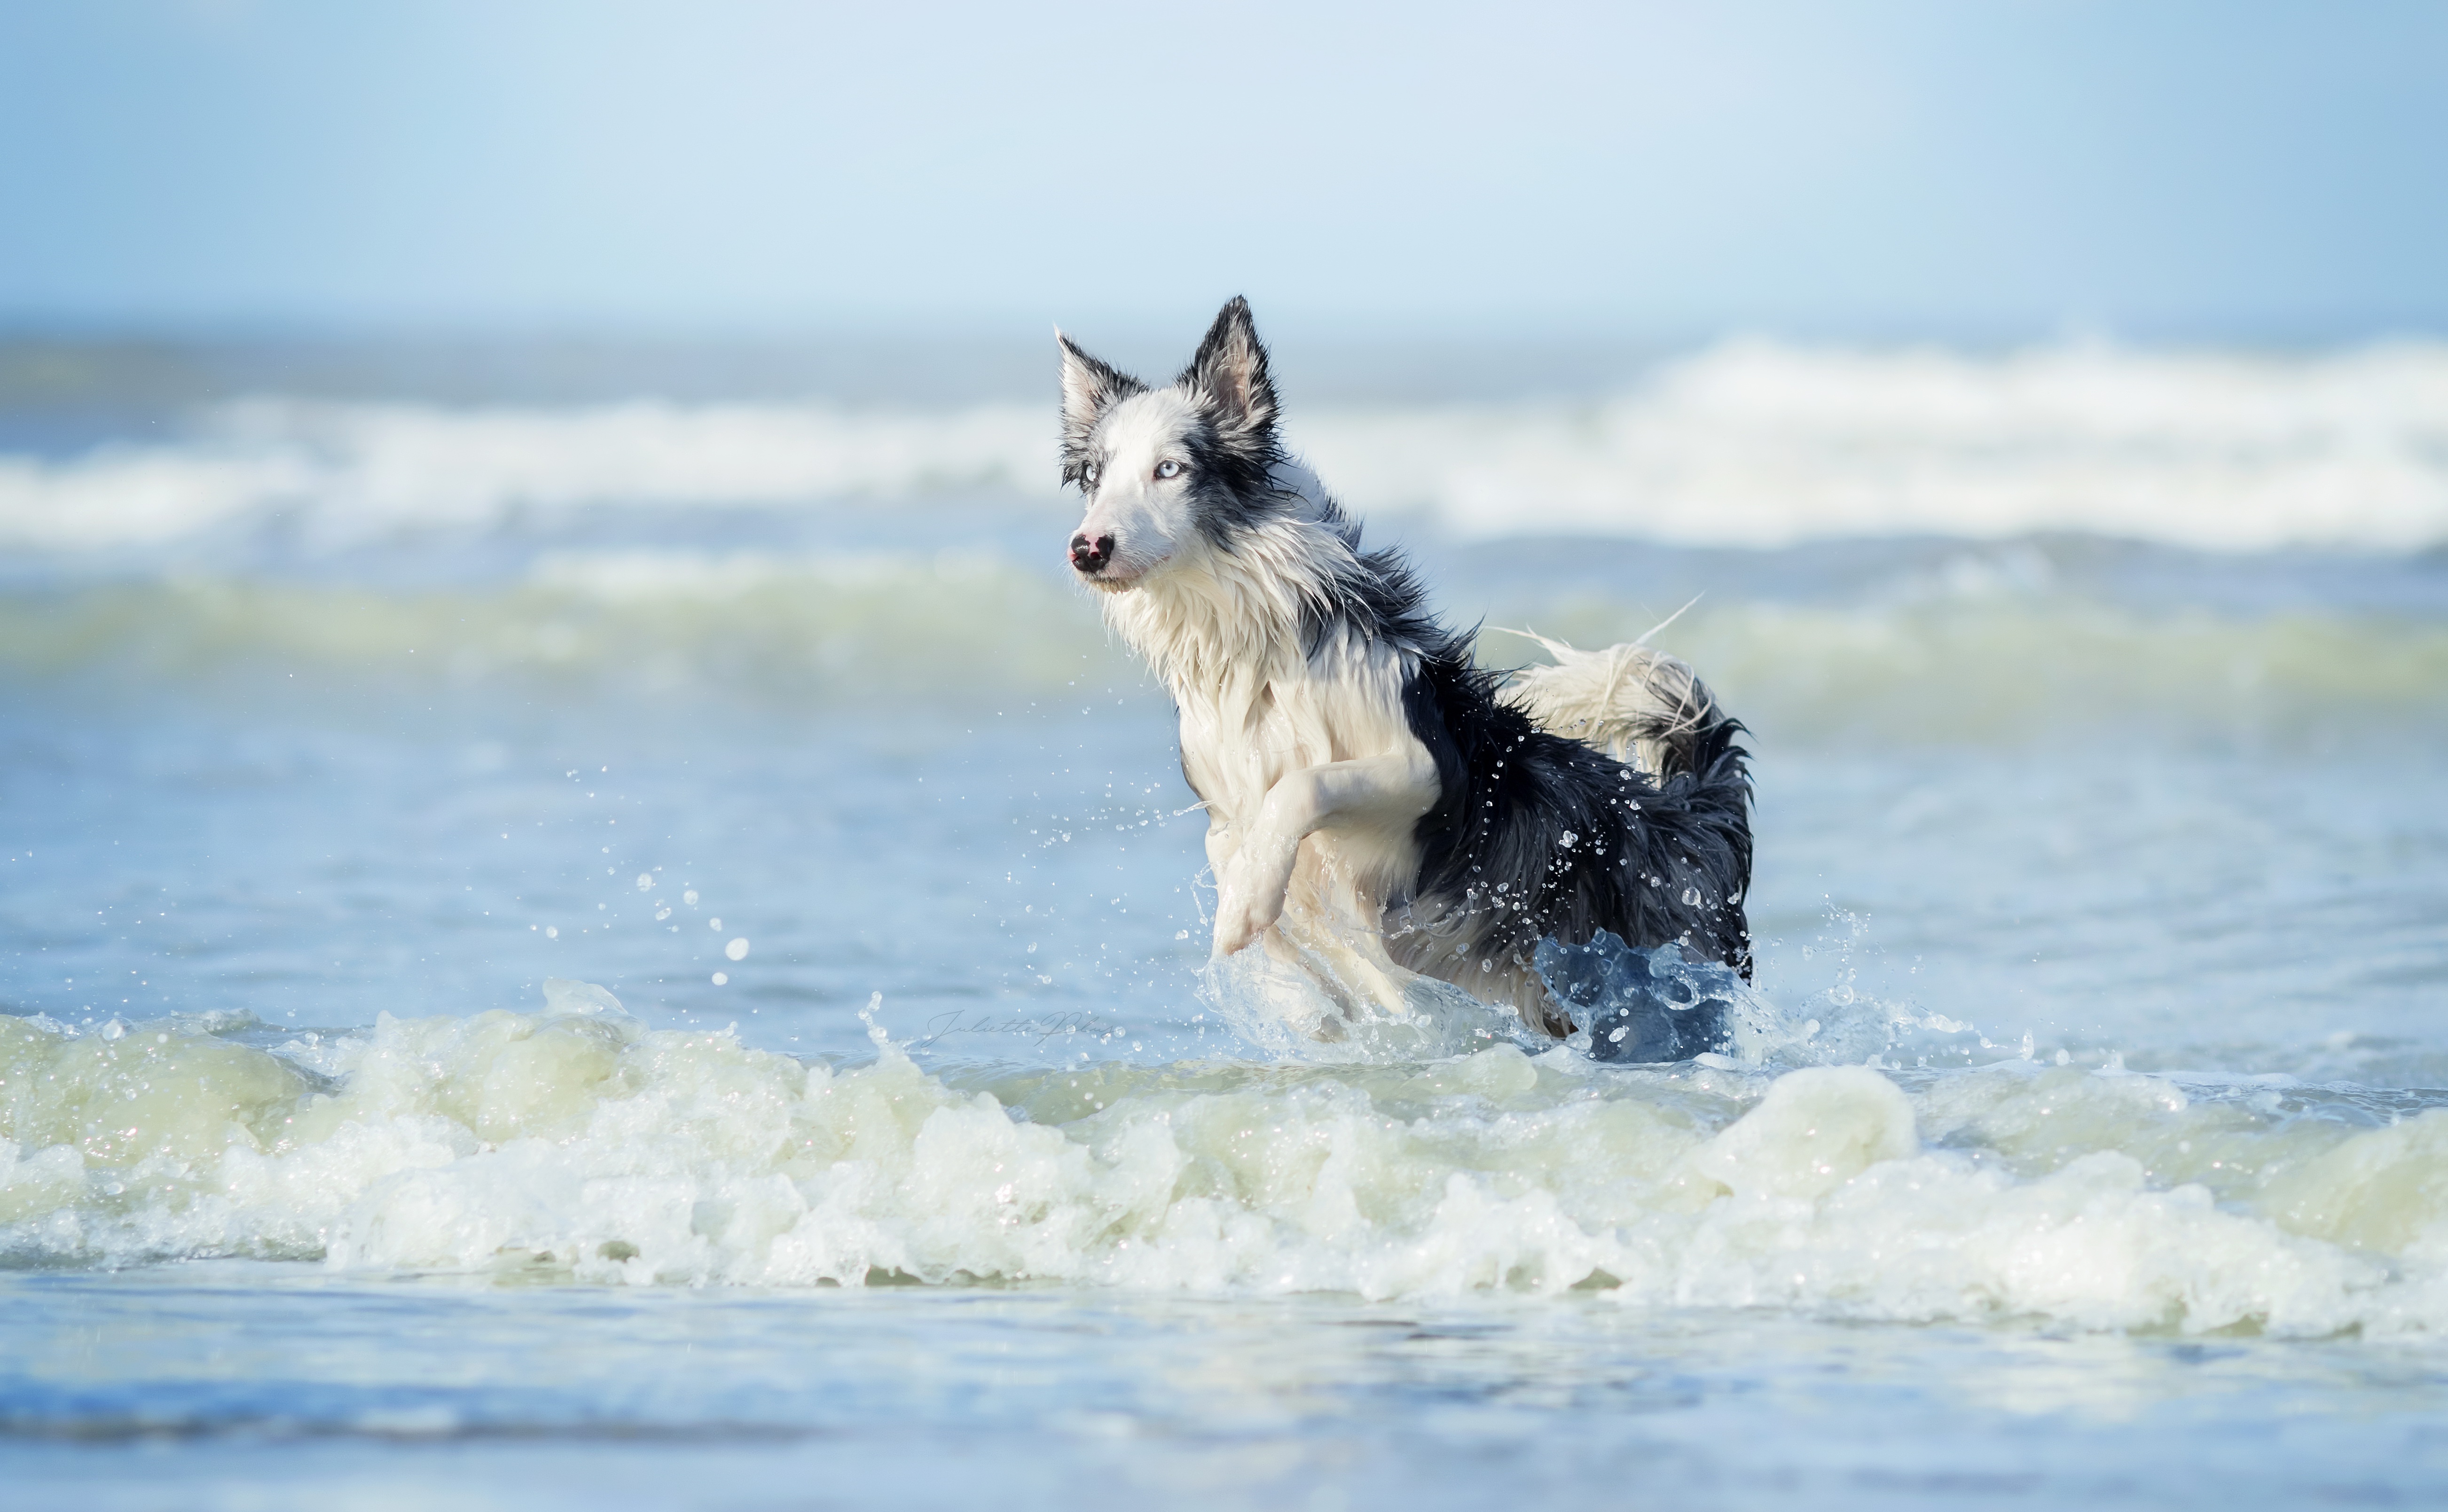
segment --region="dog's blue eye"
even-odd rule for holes
[[[1154,471],[1158,479],[1169,479],[1178,476],[1182,470],[1181,465],[1176,461],[1167,460],[1158,464]]]

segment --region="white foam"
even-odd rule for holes
[[[1049,493],[1050,417],[1035,408],[1007,405],[923,413],[856,410],[823,403],[681,405],[648,401],[600,407],[452,409],[406,404],[351,404],[259,398],[205,415],[194,439],[173,447],[111,446],[66,462],[0,457],[0,541],[55,549],[157,544],[274,511],[291,513],[325,543],[354,542],[407,528],[488,526],[522,510],[569,510],[606,506],[787,506],[825,500],[964,492]]]
[[[1583,531],[1693,543],[1771,545],[1830,536],[1929,533],[1979,538],[2067,529],[2231,550],[2301,544],[2401,549],[2448,539],[2448,347],[2406,344],[2300,358],[2150,353],[2082,343],[1988,358],[1945,352],[1815,350],[1750,340],[1725,344],[1667,369],[1647,388],[1598,404],[1347,414],[1303,425],[1300,438],[1320,472],[1357,503],[1423,508],[1463,532]]]
[[[2154,352],[2083,342],[1991,356],[1927,349],[1874,351],[1731,341],[1682,359],[1623,394],[1583,402],[1296,410],[1289,435],[1342,498],[1365,512],[1425,514],[1465,535],[1586,531],[1699,544],[1776,545],[1831,536],[1925,533],[1985,538],[2070,529],[2228,550],[2306,545],[2398,551],[2448,540],[2448,346],[2407,342],[2299,356]],[[295,516],[313,539],[344,543],[411,528],[487,526],[526,509],[580,510],[611,505],[797,507],[819,501],[992,495],[1061,511],[1048,407],[1004,404],[935,411],[868,410],[819,402],[462,409],[261,398],[214,411],[176,446],[116,445],[61,461],[0,455],[0,543],[61,550],[158,544],[278,511]]]
[[[1956,1074],[1912,1095],[1869,1067],[1612,1073],[1562,1050],[1533,1058],[1509,1043],[1442,1061],[1336,1067],[1092,1065],[1030,1075],[993,1094],[954,1092],[881,1041],[873,1063],[841,1070],[743,1048],[730,1034],[648,1033],[598,988],[554,983],[552,1012],[381,1024],[316,1062],[338,1088],[325,1093],[283,1059],[176,1025],[140,1025],[112,1039],[0,1018],[0,1250],[21,1263],[117,1263],[189,1254],[287,1256],[353,1269],[459,1269],[644,1284],[810,1285],[1026,1279],[1205,1293],[1333,1292],[1382,1297],[1600,1287],[1629,1305],[1768,1306],[1822,1315],[1906,1320],[2037,1315],[2092,1328],[2251,1326],[2282,1333],[2437,1330],[2448,1320],[2448,1112],[2362,1134],[2313,1120],[2286,1125],[2188,1098],[2152,1078],[2024,1067]]]

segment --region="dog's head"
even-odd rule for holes
[[[1272,475],[1283,457],[1275,431],[1277,400],[1247,302],[1237,297],[1223,307],[1187,369],[1167,388],[1152,388],[1086,354],[1058,332],[1062,362],[1062,477],[1084,493],[1088,507],[1068,546],[1071,563],[1082,580],[1104,591],[1127,591],[1159,573],[1197,539],[1224,547],[1233,532],[1283,507]]]

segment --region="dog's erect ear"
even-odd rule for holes
[[[1202,393],[1213,406],[1220,428],[1229,439],[1264,446],[1272,441],[1278,402],[1270,377],[1267,353],[1257,336],[1249,305],[1244,297],[1235,297],[1222,308],[1179,382]]]
[[[1088,440],[1099,419],[1115,403],[1146,391],[1144,383],[1086,354],[1058,329],[1056,333],[1061,354],[1062,402],[1061,406],[1063,475],[1066,482],[1077,482],[1083,476]]]

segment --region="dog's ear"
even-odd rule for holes
[[[1084,479],[1089,438],[1099,419],[1115,403],[1146,391],[1145,384],[1085,353],[1058,329],[1056,333],[1061,355],[1062,402],[1061,406],[1063,481],[1076,483]]]
[[[1272,446],[1278,399],[1270,377],[1267,353],[1257,335],[1247,299],[1236,296],[1222,308],[1179,381],[1208,399],[1226,440],[1261,448]]]

